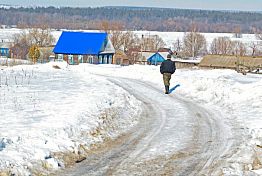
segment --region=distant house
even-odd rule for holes
[[[140,64],[145,65],[147,64],[147,59],[153,55],[154,54],[156,53],[152,51],[139,51],[137,52],[138,56],[135,62],[136,64]]]
[[[238,56],[240,57],[225,55],[205,55],[199,64],[200,67],[221,68],[232,69],[243,72],[252,72],[253,70],[262,69],[262,57],[256,57],[256,58],[249,56]]]
[[[152,56],[147,59],[148,64],[151,65],[157,65],[161,64],[164,60],[166,60],[161,54],[157,52],[158,53],[153,54]]]
[[[6,39],[0,39],[0,57],[10,57],[10,48],[12,44],[12,42],[10,40]]]
[[[70,64],[89,63],[98,64],[111,64],[113,60],[113,55],[115,54],[115,50],[111,42],[108,37],[108,33],[101,33],[81,32],[62,32],[62,33],[53,51],[57,60],[64,60],[68,62]]]
[[[170,48],[160,48],[157,50],[143,50],[140,48],[130,48],[128,52],[128,56],[132,58],[131,60],[133,59],[135,64],[144,64],[142,65],[149,64],[155,64],[154,62],[155,57],[158,57],[158,59],[155,59],[159,62],[162,62],[160,58],[164,58],[165,61],[167,59],[167,55],[170,54],[172,55],[173,59],[177,57],[177,53],[172,51]],[[160,63],[156,63],[158,64]],[[157,53],[159,54],[156,54]]]
[[[115,53],[114,57],[113,58],[113,64],[119,65],[126,66],[130,64],[129,61],[128,57],[127,56],[123,51],[117,50]]]
[[[198,66],[201,61],[201,59],[196,60],[180,59],[171,59],[176,63],[176,67],[179,68],[193,68]]]
[[[167,60],[167,56],[170,54],[171,56],[171,60],[174,60],[175,59],[177,55],[175,51],[174,53],[171,49],[167,48],[159,48],[158,51],[147,58],[147,63],[151,65],[157,65],[161,64],[164,60]]]

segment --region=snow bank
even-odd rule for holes
[[[12,66],[26,64],[30,64],[30,61],[18,59],[8,58],[0,57],[0,67],[1,65],[4,66]]]
[[[79,153],[79,145],[84,146],[86,150],[93,144],[100,142],[107,138],[113,138],[126,131],[136,124],[141,111],[139,102],[127,92],[104,79],[91,74],[83,69],[79,70],[77,66],[72,67],[62,62],[63,63],[50,63],[43,65],[24,65],[8,68],[0,69],[0,170],[7,171],[17,175],[31,175],[32,171],[36,172],[38,168],[55,169],[64,166],[64,162],[60,157],[55,157],[55,153]],[[59,66],[60,69],[54,69],[54,65]]]

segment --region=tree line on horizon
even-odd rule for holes
[[[160,31],[169,31],[184,32],[189,31],[193,23],[197,25],[199,32],[219,32],[236,33],[234,32],[243,33],[254,33],[257,31],[262,31],[262,13],[256,12],[247,12],[239,11],[235,12],[231,11],[192,10],[188,9],[149,8],[116,7],[79,8],[65,7],[58,8],[54,7],[49,7],[23,8],[25,7],[15,8],[11,8],[8,9],[4,8],[0,8],[0,25],[16,25],[21,28],[30,27],[36,27],[45,24],[51,28],[60,29],[100,29],[101,21],[117,22],[122,24],[125,30],[137,30]]]

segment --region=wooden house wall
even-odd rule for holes
[[[201,67],[221,68],[236,69],[238,64],[240,65],[244,65],[248,67],[257,67],[260,65],[262,65],[262,57],[257,57],[257,58],[246,56],[245,57],[239,56],[240,57],[232,56],[213,55],[206,55],[201,61],[199,65]]]
[[[184,62],[175,62],[176,66],[176,68],[191,68],[199,65],[197,64],[199,63],[194,63]]]

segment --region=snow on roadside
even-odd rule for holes
[[[49,167],[55,169],[64,165],[63,161],[55,157],[51,154],[61,152],[73,152],[78,153],[79,145],[84,146],[88,149],[91,144],[101,142],[106,138],[113,138],[129,129],[137,123],[139,114],[141,113],[140,102],[124,90],[113,84],[103,78],[93,75],[83,69],[79,70],[77,66],[69,66],[64,63],[50,63],[43,65],[24,65],[8,68],[0,69],[0,171],[7,171],[17,175],[29,175],[37,167]]]
[[[26,64],[30,64],[30,61],[26,60],[16,59],[10,58],[0,57],[0,68],[2,64],[2,66],[12,66]]]
[[[175,91],[176,95],[182,96],[200,103],[208,107],[210,105],[215,106],[224,111],[224,113],[229,114],[229,121],[239,125],[236,130],[240,133],[243,143],[238,147],[238,151],[234,154],[229,162],[233,164],[229,167],[224,169],[223,172],[226,175],[243,175],[253,169],[257,170],[262,167],[261,163],[262,159],[262,115],[262,76],[260,75],[251,74],[245,75],[239,74],[232,70],[209,70],[187,69],[178,69],[172,78],[171,82],[171,86],[178,84],[182,85]],[[124,67],[105,65],[91,66],[93,65],[83,65],[82,67],[89,70],[91,73],[102,74],[132,78],[148,82],[157,87],[163,90],[162,76],[159,72],[159,66],[150,66],[136,65]],[[259,162],[257,164],[257,158]]]
[[[64,162],[52,156],[53,152],[70,151],[77,152],[79,145],[89,146],[93,143],[101,141],[106,137],[114,137],[124,131],[137,122],[136,118],[140,111],[140,103],[125,91],[97,75],[118,76],[146,81],[163,90],[162,76],[159,72],[159,66],[150,66],[138,65],[123,67],[112,65],[99,65],[81,64],[77,66],[69,66],[64,63],[49,63],[44,65],[22,66],[0,69],[0,150],[0,169],[11,168],[13,172],[25,175],[40,161],[54,168],[62,167]],[[261,146],[262,140],[262,121],[261,117],[262,111],[262,82],[261,75],[249,74],[245,76],[230,70],[199,70],[179,69],[172,78],[171,85],[182,85],[174,92],[179,96],[194,100],[205,105],[215,105],[230,115],[231,121],[241,125],[240,130],[243,134],[244,143],[238,147],[238,152],[232,155],[231,166],[223,170],[224,175],[244,175],[244,170],[253,170],[257,173],[262,172],[252,165],[252,160],[255,155],[261,162],[262,156],[262,151],[255,146]],[[109,119],[110,123],[120,130],[114,131],[104,125],[104,117],[113,116],[118,118]],[[247,168],[242,168],[245,163]]]

